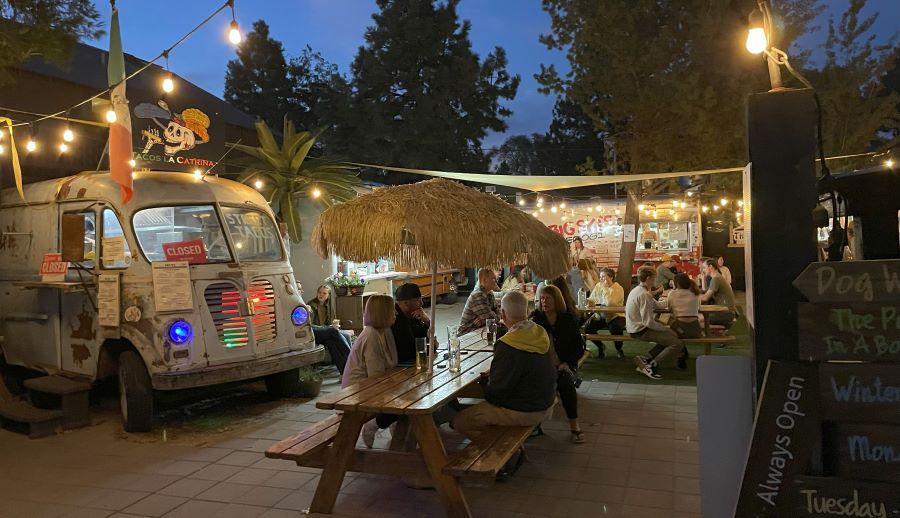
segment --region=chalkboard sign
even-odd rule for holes
[[[900,364],[885,364],[865,363],[855,364],[825,363],[820,366],[819,378],[823,411],[823,417],[828,420],[848,422],[890,423],[900,424]]]
[[[897,302],[900,298],[900,260],[873,260],[871,261],[822,262],[811,263],[792,284],[811,302]]]
[[[870,361],[900,361],[900,297],[892,303],[800,303],[798,316],[799,328],[799,350],[801,359],[813,361],[830,361],[847,360]]]
[[[757,518],[777,516],[786,516],[794,501],[792,482],[794,477],[807,473],[814,445],[818,443],[817,437],[820,432],[818,369],[812,364],[778,362],[770,361],[766,371],[754,426],[753,435],[736,514],[737,518]]]
[[[795,490],[793,506],[791,512],[781,515],[772,515],[773,518],[777,516],[830,518],[837,517],[853,517],[888,518],[900,516],[900,492],[895,485],[827,477],[797,477],[792,484]]]

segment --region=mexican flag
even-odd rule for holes
[[[123,202],[127,203],[133,195],[132,169],[128,162],[132,159],[132,141],[130,112],[126,95],[124,55],[122,49],[118,12],[117,8],[113,7],[110,28],[110,45],[108,67],[108,80],[112,107],[116,115],[116,122],[110,124],[109,145],[109,156],[110,172],[113,179],[121,188]]]

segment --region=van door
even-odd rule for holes
[[[70,264],[65,281],[76,284],[70,289],[60,290],[60,363],[63,371],[84,375],[94,379],[101,342],[97,306],[97,285],[98,259],[100,236],[100,207],[98,202],[67,202],[59,204],[59,221],[63,214],[79,214],[84,216],[85,233],[84,238],[84,262]]]

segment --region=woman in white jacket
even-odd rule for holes
[[[393,298],[386,295],[373,295],[367,300],[363,317],[364,329],[352,346],[342,378],[342,388],[372,377],[378,376],[398,365],[397,352],[391,327],[396,317]],[[378,414],[375,419],[365,424],[362,431],[363,441],[368,448],[372,448],[376,432],[391,425],[397,420],[397,416],[388,414]]]

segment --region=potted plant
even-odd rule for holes
[[[314,366],[305,366],[300,369],[299,380],[300,378],[300,394],[306,397],[314,398],[318,396],[321,390],[323,378],[320,369]]]
[[[367,282],[364,277],[360,277],[354,272],[348,275],[339,272],[325,280],[331,285],[336,295],[341,296],[359,296],[363,294],[364,288]]]

